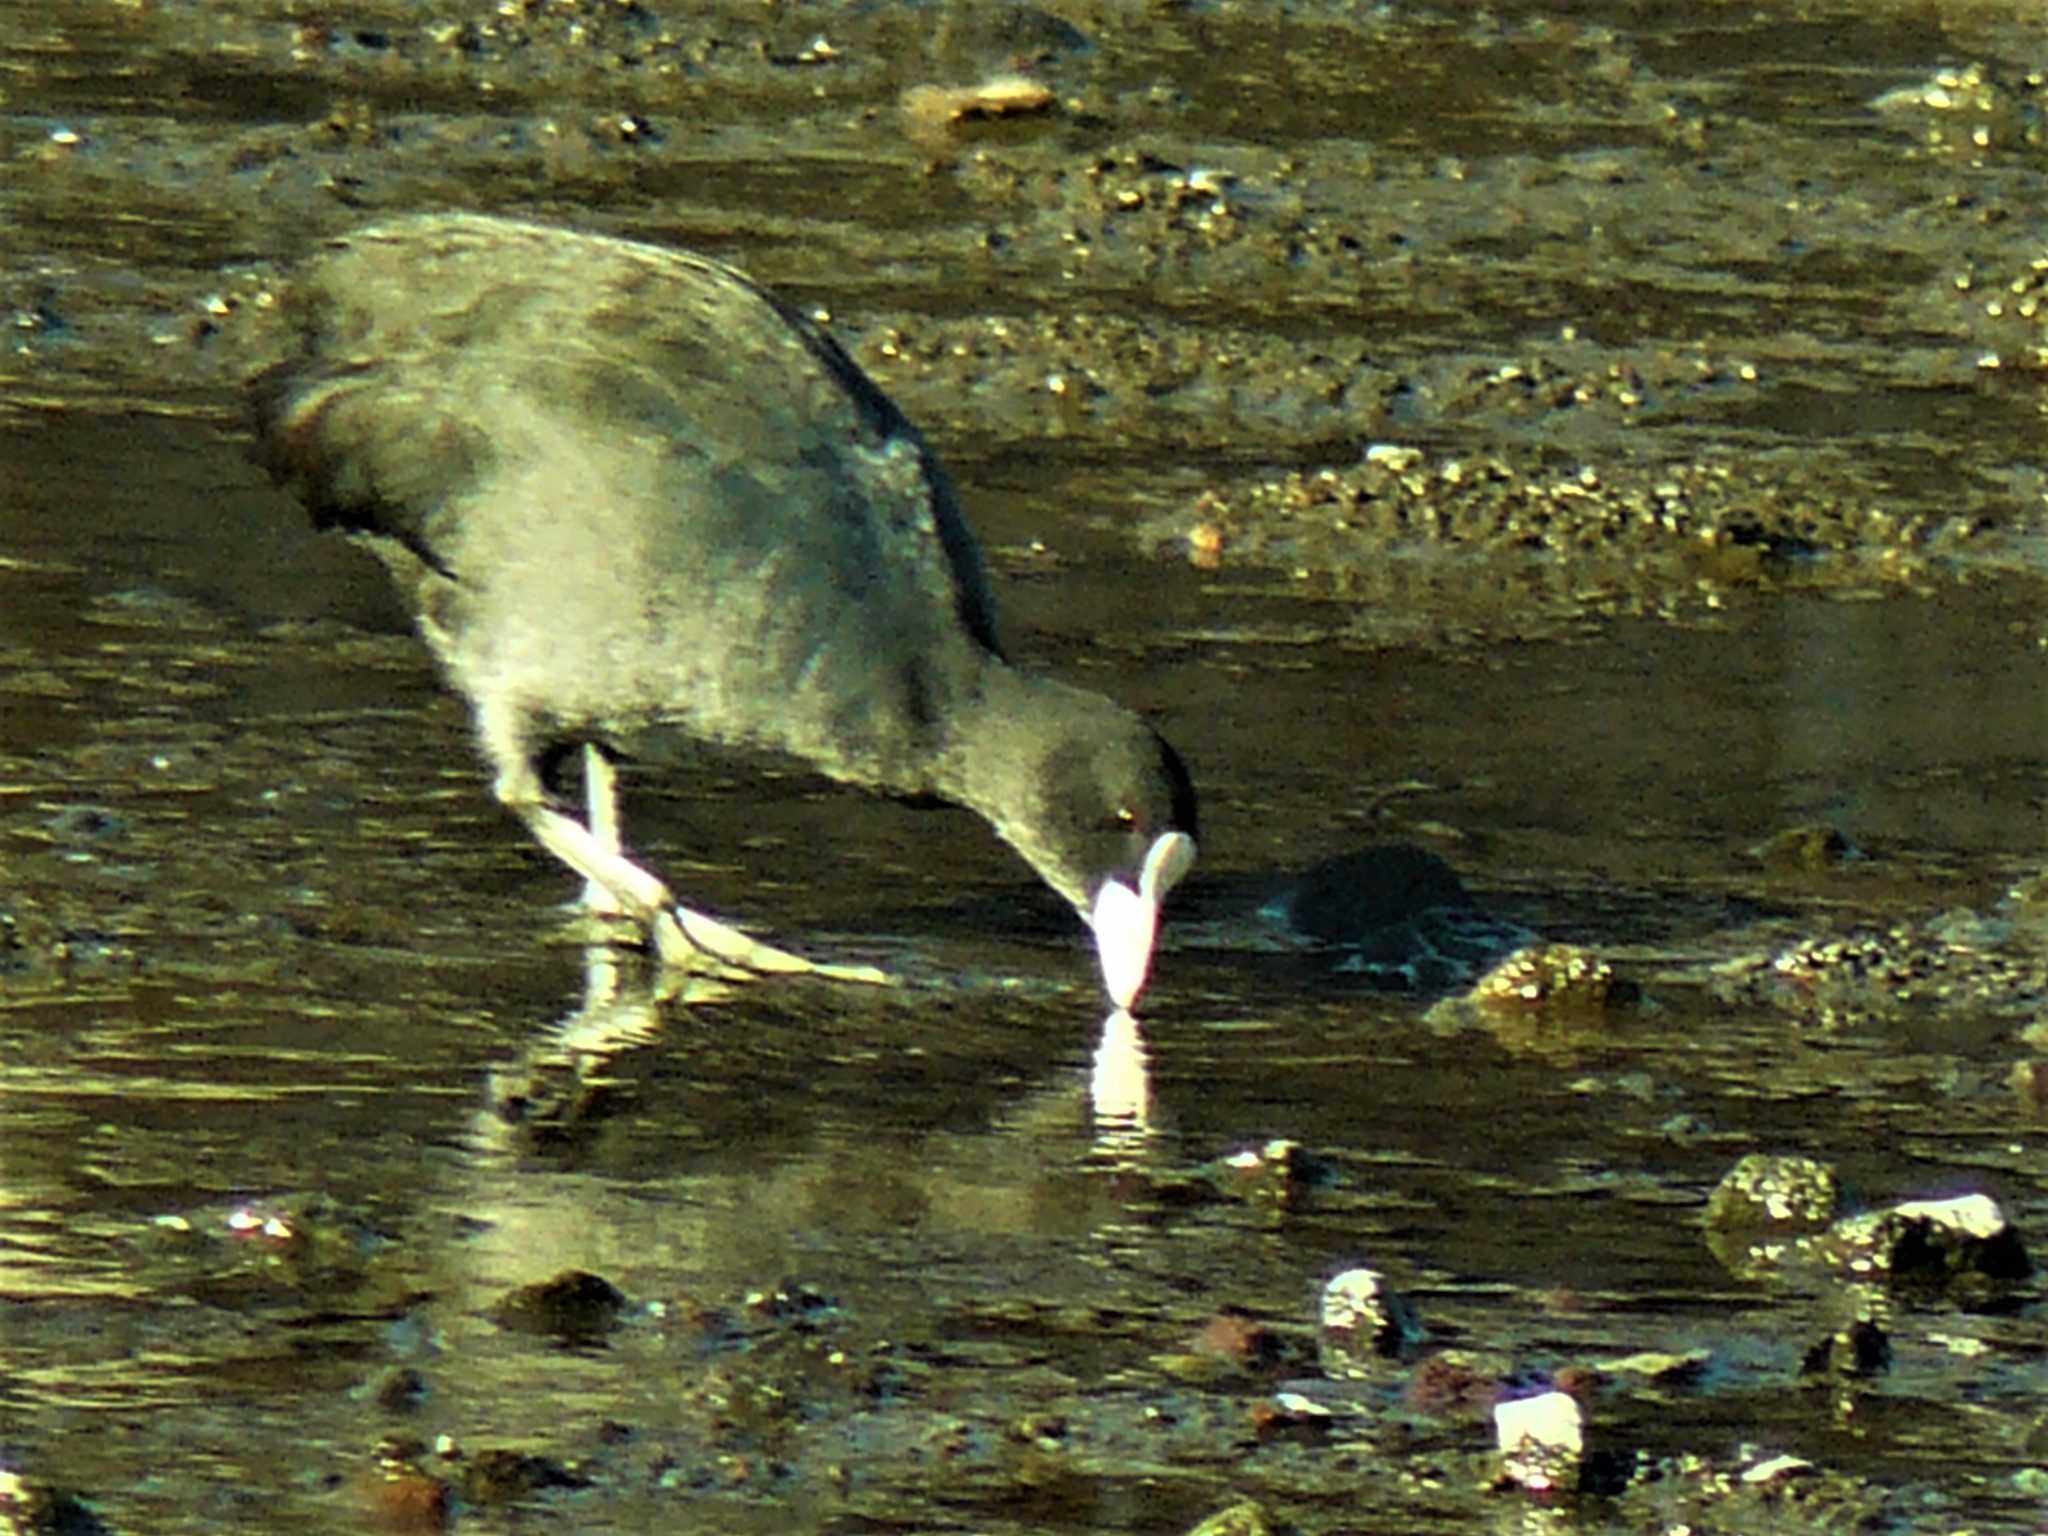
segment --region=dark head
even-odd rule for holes
[[[1197,827],[1196,798],[1187,770],[1175,750],[1138,717],[1101,696],[1042,679],[1021,680],[1029,697],[1029,708],[1009,708],[1005,729],[978,754],[975,790],[967,799],[1055,890],[1069,901],[1094,930],[1105,983],[1117,1007],[1129,1007],[1145,982],[1161,902],[1193,862]]]

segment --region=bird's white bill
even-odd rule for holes
[[[1196,846],[1192,837],[1185,832],[1175,831],[1159,835],[1149,848],[1140,873],[1139,893],[1154,902],[1155,906],[1162,904],[1170,891],[1189,871],[1195,862]]]
[[[1142,865],[1137,890],[1115,879],[1106,881],[1098,893],[1090,918],[1106,990],[1118,1010],[1131,1009],[1147,980],[1156,935],[1161,902],[1194,863],[1195,844],[1187,834],[1173,831],[1154,840]]]

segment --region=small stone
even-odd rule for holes
[[[1410,1377],[1403,1394],[1404,1403],[1417,1412],[1434,1416],[1463,1416],[1485,1411],[1498,1396],[1498,1375],[1492,1365],[1459,1351],[1446,1351],[1423,1360]]]
[[[1270,1526],[1262,1506],[1255,1501],[1247,1500],[1227,1507],[1208,1516],[1189,1529],[1187,1536],[1269,1536]]]
[[[1788,1454],[1782,1454],[1758,1463],[1744,1470],[1741,1475],[1741,1481],[1752,1486],[1785,1480],[1790,1477],[1814,1473],[1815,1467],[1810,1461]]]
[[[930,146],[941,145],[955,128],[968,121],[1038,113],[1049,110],[1055,103],[1054,93],[1041,82],[1019,74],[1001,74],[967,87],[949,87],[926,84],[909,89],[900,100],[907,134],[913,141]]]
[[[374,1389],[373,1398],[378,1407],[387,1413],[406,1414],[416,1411],[426,1399],[429,1389],[426,1379],[418,1370],[410,1367],[399,1367],[388,1372]]]
[[[1197,1334],[1192,1346],[1196,1352],[1213,1355],[1245,1366],[1269,1365],[1280,1354],[1280,1341],[1275,1334],[1244,1309],[1226,1306],[1210,1319]]]
[[[1609,1377],[1630,1377],[1664,1386],[1689,1385],[1697,1381],[1712,1361],[1712,1351],[1703,1347],[1681,1352],[1649,1351],[1601,1362],[1600,1374]]]
[[[1576,1487],[1585,1453],[1582,1410],[1577,1400],[1563,1391],[1550,1391],[1500,1402],[1494,1410],[1497,1445],[1502,1458],[1502,1477],[1535,1492],[1550,1492]]]
[[[391,1468],[359,1485],[368,1528],[393,1536],[431,1536],[448,1528],[452,1512],[448,1486],[439,1479],[411,1468]]]
[[[1244,1149],[1212,1165],[1211,1175],[1219,1193],[1283,1214],[1295,1210],[1315,1177],[1308,1155],[1298,1143],[1278,1137],[1257,1148]]]
[[[2013,1093],[2027,1111],[2037,1114],[2048,1108],[2048,1063],[2038,1058],[2027,1058],[2013,1063],[2008,1072],[2007,1081]]]
[[[1389,1362],[1398,1360],[1420,1342],[1425,1334],[1413,1305],[1388,1287],[1383,1276],[1375,1270],[1358,1266],[1338,1273],[1323,1288],[1319,1312],[1319,1361],[1326,1374],[1338,1378],[1365,1378],[1381,1374]]]

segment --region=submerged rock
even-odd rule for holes
[[[1265,906],[1265,915],[1283,921],[1304,936],[1328,945],[1367,944],[1374,935],[1432,909],[1469,910],[1475,905],[1454,869],[1445,861],[1421,848],[1397,844],[1371,847],[1328,858],[1310,867]]]
[[[1510,1050],[1538,1054],[1566,1053],[1607,1039],[1615,1011],[1635,1006],[1641,998],[1637,986],[1616,976],[1612,964],[1588,948],[1564,943],[1534,942],[1513,950],[1460,996],[1440,1000],[1424,1017],[1429,1026],[1443,1031],[1483,1027]]]
[[[1824,1230],[1837,1214],[1841,1196],[1833,1170],[1815,1160],[1799,1156],[1756,1153],[1743,1157],[1710,1194],[1704,1220],[1708,1247],[1730,1272],[1744,1276],[1765,1275],[1784,1261],[1786,1245]]]
[[[1630,1000],[1632,991],[1616,979],[1611,965],[1592,951],[1576,945],[1540,942],[1514,951],[1472,987],[1469,1000],[1480,1006],[1499,1009],[1536,1008],[1564,1011],[1602,1012],[1613,1002]]]
[[[1470,896],[1454,869],[1439,856],[1407,843],[1372,846],[1323,859],[1289,882],[1260,908],[1260,917],[1295,941],[1330,951],[1334,970],[1386,991],[1430,991],[1461,986],[1536,935],[1519,925],[1485,912]]]
[[[2030,1019],[2048,979],[2048,957],[2030,923],[2023,903],[2016,895],[1991,913],[1957,909],[1888,925],[1806,935],[1787,943],[1777,934],[1772,946],[1718,963],[1711,972],[1712,990],[1733,1006],[1766,1006],[1794,1016],[1814,1028],[1836,1031],[1897,1019],[1905,1008],[1924,1014]]]

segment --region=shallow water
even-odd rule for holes
[[[1331,1431],[1276,1430],[1255,1412],[1280,1382],[1312,1374],[1316,1290],[1344,1264],[1378,1265],[1484,1374],[1701,1348],[1711,1366],[1678,1385],[1613,1376],[1593,1399],[1594,1443],[1665,1469],[1578,1509],[1587,1528],[2038,1525],[2038,1291],[1987,1306],[1888,1301],[1891,1368],[1867,1381],[1801,1377],[1845,1298],[1731,1277],[1702,1241],[1703,1196],[1745,1151],[1796,1150],[1830,1163],[1868,1201],[1987,1188],[2030,1239],[2044,1226],[2038,1107],[2006,1084],[2047,990],[2039,908],[2007,893],[2039,872],[2047,778],[2035,383],[2016,283],[2039,242],[1994,213],[2039,205],[2031,94],[2016,83],[1989,149],[1951,151],[1867,101],[1961,56],[2030,65],[2021,17],[1788,11],[1681,33],[1633,14],[1385,17],[1203,6],[1136,16],[965,10],[935,32],[917,7],[668,17],[634,6],[501,6],[452,54],[413,7],[374,7],[345,35],[264,7],[0,7],[6,150],[0,293],[17,317],[0,402],[0,1464],[87,1498],[111,1530],[405,1527],[384,1501],[379,1445],[450,1435],[460,1454],[404,1456],[464,1490],[460,1526],[1177,1530],[1244,1496],[1285,1530],[1521,1528],[1526,1496],[1495,1490],[1484,1415],[1418,1402],[1394,1372]],[[607,992],[561,907],[574,887],[488,800],[465,730],[367,556],[313,534],[246,461],[234,378],[274,342],[255,296],[311,237],[378,209],[457,202],[699,242],[816,303],[940,446],[992,556],[1013,651],[1154,713],[1203,790],[1202,861],[1175,906],[1144,1016],[1150,1112],[1137,1127],[1089,1093],[1102,1008],[1074,921],[976,821],[723,770],[628,786],[628,836],[690,896],[789,942],[902,970],[900,989],[783,982],[654,1001],[632,961]],[[1641,1000],[1593,1011],[1461,1012],[1373,987],[1256,918],[1276,887],[1326,857],[1395,842],[1443,856],[1488,912],[1608,959]],[[1025,52],[1063,107],[919,148],[894,116],[903,85],[970,80]],[[603,1275],[628,1303],[602,1344],[536,1339],[498,1311],[511,1291],[574,1269]],[[1275,487],[1293,469],[1353,471],[1367,442],[1418,446],[1421,517],[1391,537],[1395,489],[1342,507]],[[1869,950],[1868,984],[1777,985],[1773,956],[1847,935]],[[1276,1137],[1302,1144],[1316,1171],[1285,1200],[1214,1165]],[[1247,1308],[1278,1340],[1267,1363],[1205,1357],[1194,1341],[1224,1308]],[[1622,516],[1630,495],[1704,466],[1676,536]],[[1782,1451],[1819,1469],[1784,1486],[1730,1487],[1703,1470]],[[1855,845],[1849,859],[1769,856],[1768,838],[1825,822]],[[2016,295],[2011,313],[1959,304],[1963,270]],[[538,1460],[495,1484],[475,1469],[505,1450]],[[1187,558],[1202,523],[1224,530],[1220,563]],[[1498,460],[1500,503],[1459,499]],[[791,62],[825,32],[846,62]]]

